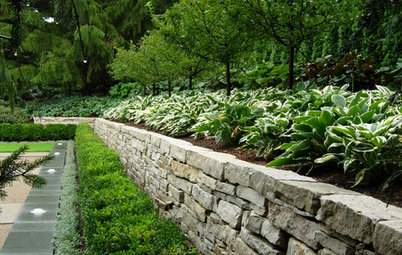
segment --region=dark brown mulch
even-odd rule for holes
[[[402,207],[402,184],[399,184],[394,188],[392,198],[387,194],[380,191],[378,187],[372,186],[364,186],[352,187],[354,183],[354,176],[350,174],[346,176],[341,169],[335,169],[331,171],[326,170],[324,171],[317,171],[310,173],[310,176],[318,181],[335,185],[335,186],[354,191],[376,198],[386,203],[400,207]],[[235,146],[229,146],[221,143],[217,144],[214,139],[196,139],[188,135],[186,136],[179,136],[174,138],[176,138],[187,141],[193,144],[193,145],[211,149],[218,152],[228,153],[235,156],[239,159],[256,164],[265,165],[269,163],[266,159],[255,157],[256,151],[245,151],[237,150]],[[132,126],[161,134],[165,134],[161,131],[152,130],[143,123],[137,124],[131,122],[127,122],[126,125]],[[298,171],[298,166],[288,166],[279,169],[284,170]]]

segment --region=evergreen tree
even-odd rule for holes
[[[0,199],[8,195],[4,190],[7,185],[21,177],[23,178],[24,182],[34,187],[40,187],[45,184],[46,184],[46,180],[42,177],[32,174],[31,171],[42,164],[48,160],[52,158],[52,156],[48,155],[39,159],[38,159],[31,163],[25,160],[23,161],[19,160],[20,155],[25,152],[29,147],[25,145],[20,148],[14,152],[8,157],[0,162]]]

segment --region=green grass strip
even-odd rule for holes
[[[50,142],[44,142],[42,143],[0,143],[0,152],[11,152],[15,151],[24,145],[28,145],[29,147],[29,149],[25,152],[50,152],[53,148],[55,144],[56,143]]]

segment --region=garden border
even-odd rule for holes
[[[374,254],[374,251],[384,255],[402,253],[402,208],[390,206],[374,198],[328,184],[318,182],[309,177],[299,175],[293,172],[268,168],[239,160],[230,155],[195,146],[187,142],[115,122],[97,118],[93,126],[96,132],[107,145],[118,152],[128,175],[138,183],[153,199],[162,216],[171,218],[183,229],[188,238],[199,251],[205,254],[292,254],[303,251],[307,254]],[[68,118],[42,118],[41,122],[67,123]]]

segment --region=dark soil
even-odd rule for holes
[[[376,198],[386,203],[400,207],[402,207],[402,184],[398,184],[394,189],[391,197],[388,193],[383,193],[378,186],[364,186],[352,187],[354,183],[354,175],[345,175],[342,169],[336,169],[336,166],[333,170],[317,171],[310,173],[309,176],[310,176],[318,181],[335,185],[335,186],[354,191]],[[229,146],[222,143],[217,143],[212,139],[196,139],[188,135],[174,137],[176,138],[187,141],[193,144],[193,145],[211,149],[215,151],[231,154],[242,160],[256,164],[265,165],[270,162],[262,158],[256,158],[256,151],[246,151],[236,150],[237,146]],[[160,131],[156,131],[149,128],[144,123],[138,124],[132,122],[128,122],[123,124],[125,124],[157,133],[167,135]],[[284,170],[296,171],[299,167],[298,164],[279,168],[279,169]]]

